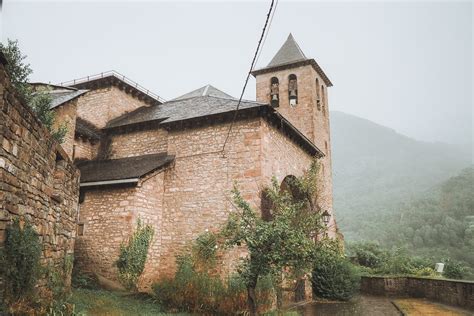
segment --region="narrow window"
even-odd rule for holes
[[[326,154],[328,154],[328,144],[326,140],[325,142],[325,146]]]
[[[321,97],[322,109],[324,116],[326,113],[325,107],[326,105],[326,97],[324,87],[325,86],[321,85]]]
[[[271,98],[270,102],[273,107],[278,107],[279,105],[279,82],[278,78],[272,76],[271,81],[270,94]]]
[[[83,236],[84,234],[84,223],[79,223],[77,226],[77,236]]]
[[[316,78],[316,99],[317,109],[320,110],[321,110],[321,100],[320,89],[319,80],[320,79]]]
[[[298,94],[297,83],[297,79],[296,75],[292,74],[289,77],[288,94],[289,92],[289,104],[292,106],[296,106],[298,103]]]

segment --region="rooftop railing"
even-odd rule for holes
[[[124,82],[145,94],[158,101],[162,103],[166,102],[166,100],[162,98],[158,95],[154,93],[130,79],[116,71],[112,70],[112,71],[103,72],[98,74],[89,76],[60,83],[59,86],[70,86],[91,81],[103,78],[110,77],[114,77]]]

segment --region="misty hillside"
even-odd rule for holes
[[[331,123],[334,181],[334,205],[339,226],[347,240],[367,239],[371,237],[368,232],[376,228],[379,223],[376,219],[383,220],[385,214],[401,203],[417,199],[420,194],[427,192],[449,178],[456,175],[471,164],[470,149],[441,143],[430,143],[418,141],[397,133],[391,129],[362,118],[340,112],[331,112]]]

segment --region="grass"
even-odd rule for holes
[[[75,312],[77,316],[122,316],[137,315],[141,316],[158,315],[173,315],[164,312],[160,306],[150,297],[145,295],[136,295],[116,293],[102,290],[78,289],[74,289],[71,297],[68,302],[75,305]],[[183,316],[187,314],[179,314]]]

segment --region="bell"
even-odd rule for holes
[[[296,90],[290,90],[290,98],[292,99],[296,99],[297,95],[296,94]]]
[[[277,94],[273,94],[272,97],[272,101],[278,101],[278,95]]]

